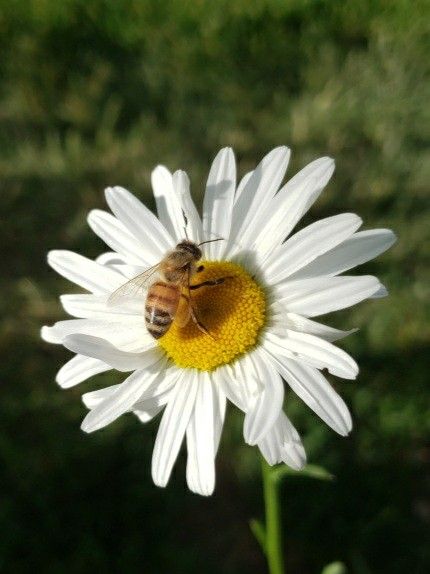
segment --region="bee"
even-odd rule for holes
[[[214,286],[223,283],[227,277],[191,285],[190,282],[193,276],[204,269],[203,265],[198,266],[198,262],[202,257],[201,245],[220,239],[209,240],[198,244],[190,240],[186,239],[178,243],[174,250],[170,252],[157,264],[127,282],[112,293],[108,300],[108,305],[114,305],[126,298],[130,298],[141,290],[148,288],[145,305],[145,319],[147,330],[157,340],[168,332],[176,316],[179,327],[184,327],[191,318],[201,332],[213,337],[197,317],[191,298],[191,291],[206,286]],[[186,313],[180,320],[177,313],[181,297],[186,300]],[[157,271],[161,278],[150,283],[151,279]],[[183,293],[184,287],[187,293]]]

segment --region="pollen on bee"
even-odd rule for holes
[[[188,317],[188,305],[184,297],[174,321],[168,332],[157,342],[177,366],[184,368],[194,368],[205,371],[211,371],[222,365],[230,363],[236,358],[252,349],[257,344],[259,335],[266,321],[266,297],[263,289],[240,265],[231,262],[217,261],[203,261],[204,269],[193,276],[192,285],[224,278],[229,278],[217,285],[206,285],[191,291],[192,305],[195,311],[197,320],[206,328],[210,335],[204,333],[193,320]]]

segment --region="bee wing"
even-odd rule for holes
[[[108,306],[115,306],[126,300],[133,299],[138,294],[145,291],[149,286],[150,280],[152,277],[159,269],[159,264],[154,265],[156,266],[151,267],[135,277],[126,282],[111,294],[107,302]]]

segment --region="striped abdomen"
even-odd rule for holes
[[[168,331],[175,316],[178,306],[181,294],[181,290],[179,286],[174,284],[170,284],[162,281],[157,281],[149,288],[146,300],[145,311],[145,318],[148,331],[153,337],[157,339],[161,337]]]

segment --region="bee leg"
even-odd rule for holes
[[[186,307],[179,306],[176,314],[175,315],[174,320],[177,326],[182,329],[187,325],[191,317],[189,298],[188,296],[182,293],[181,296],[186,302]]]
[[[190,312],[190,315],[193,321],[201,332],[202,332],[210,337],[215,340],[214,336],[210,334],[206,327],[200,322],[196,315],[195,310],[193,306],[191,296],[190,273],[190,268],[188,271],[188,281],[187,285],[188,293],[188,300]]]
[[[190,285],[189,288],[191,290],[195,290],[201,287],[206,286],[215,286],[223,283],[226,279],[230,279],[234,277],[231,276],[228,276],[214,280],[210,280],[194,285]]]
[[[210,337],[215,340],[215,338],[207,329],[203,324],[197,317],[189,296],[182,294],[181,296],[188,302],[189,308],[190,317],[196,325],[199,330]]]
[[[190,304],[190,311],[191,317],[193,321],[196,325],[199,330],[210,337],[215,340],[215,338],[207,329],[198,319],[192,306]]]

